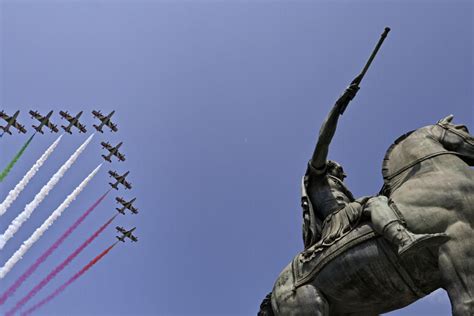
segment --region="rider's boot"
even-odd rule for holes
[[[415,234],[406,229],[406,227],[402,225],[400,221],[393,221],[385,226],[383,233],[384,237],[398,247],[398,255],[401,256],[413,253],[421,248],[433,246],[439,246],[448,240],[449,238],[446,234],[442,233],[428,234]]]
[[[430,234],[415,234],[407,230],[402,215],[393,201],[389,201],[388,197],[382,196],[378,196],[370,198],[366,204],[365,211],[370,213],[371,219],[375,230],[382,235],[389,241],[398,247],[398,255],[405,255],[423,247],[438,246],[445,242],[449,239],[446,234],[442,233]]]

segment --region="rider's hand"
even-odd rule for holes
[[[344,94],[348,94],[347,95],[349,98],[349,100],[352,100],[355,96],[358,90],[360,89],[358,85],[354,84],[351,84],[346,90]]]
[[[358,84],[352,83],[344,92],[341,96],[336,103],[339,106],[340,112],[341,115],[345,110],[350,101],[354,98],[359,88]]]

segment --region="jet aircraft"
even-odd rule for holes
[[[126,189],[130,189],[132,188],[131,184],[127,181],[126,182],[126,177],[129,173],[129,171],[128,171],[122,175],[119,175],[117,172],[113,171],[109,171],[109,176],[114,178],[117,181],[114,183],[109,183],[111,186],[113,188],[117,190],[118,190],[118,184],[122,184]]]
[[[117,204],[118,203],[119,203],[124,207],[118,208],[116,208],[117,211],[124,215],[125,215],[125,209],[126,209],[130,210],[133,214],[137,214],[138,213],[138,209],[132,205],[136,198],[131,199],[133,200],[127,201],[121,197],[116,197]]]
[[[9,134],[12,135],[11,130],[10,132],[10,127],[13,127],[18,130],[18,133],[26,133],[26,128],[25,130],[24,126],[17,122],[17,118],[20,112],[21,111],[16,111],[14,115],[11,117],[4,112],[5,111],[0,111],[0,118],[6,121],[7,122],[7,126],[0,126],[0,127],[4,132]]]
[[[112,156],[116,156],[120,161],[125,161],[125,155],[119,152],[119,149],[123,143],[121,142],[114,147],[112,146],[107,142],[101,142],[102,147],[108,150],[109,151],[109,155],[102,155],[102,156],[106,161],[111,162],[111,158]]]
[[[43,129],[42,131],[43,126],[45,126],[50,129],[51,132],[55,132],[56,133],[59,131],[56,124],[55,126],[50,120],[50,118],[54,111],[50,111],[46,116],[43,116],[36,111],[29,111],[31,117],[36,119],[41,123],[37,126],[33,125],[31,126],[38,132],[42,134],[44,134]]]
[[[137,237],[133,235],[133,231],[137,228],[135,227],[128,231],[122,227],[117,226],[116,229],[116,230],[122,234],[122,236],[116,236],[116,238],[120,241],[125,242],[125,238],[129,238],[131,241],[135,242],[139,241]]]
[[[84,111],[80,111],[75,117],[71,116],[68,112],[60,111],[61,119],[65,118],[69,123],[67,127],[62,125],[61,127],[67,132],[72,135],[72,130],[71,132],[72,127],[76,127],[79,131],[79,132],[86,133],[87,131],[84,125],[79,122],[79,119],[83,112]]]
[[[111,121],[111,117],[114,115],[115,111],[113,111],[107,115],[103,115],[100,111],[95,111],[95,109],[92,113],[96,119],[97,118],[102,122],[98,125],[93,125],[96,130],[102,133],[103,133],[102,127],[105,125],[111,129],[111,131],[116,132],[118,129],[116,124],[115,124]]]

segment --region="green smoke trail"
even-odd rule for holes
[[[31,142],[36,133],[34,133],[27,141],[22,147],[19,151],[14,157],[4,170],[0,173],[0,182],[2,182],[22,155]]]

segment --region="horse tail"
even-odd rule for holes
[[[258,316],[275,316],[274,312],[272,308],[271,301],[272,292],[266,295],[266,296],[263,300],[260,306],[260,309],[257,315]]]

